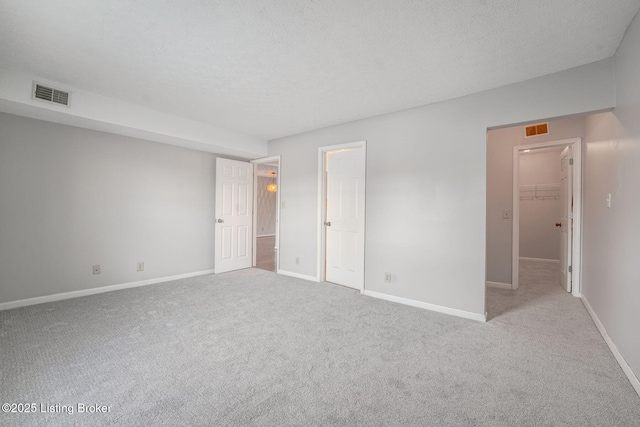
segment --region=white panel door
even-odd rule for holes
[[[570,146],[564,149],[560,156],[560,188],[561,216],[559,224],[561,229],[560,238],[560,284],[567,292],[571,292],[572,285],[570,268],[572,257],[572,235],[573,221],[572,217],[573,209],[573,168],[571,164],[573,157],[573,148]]]
[[[253,164],[221,158],[216,158],[216,194],[215,259],[214,272],[218,273],[252,267],[252,260],[253,192]]]
[[[364,243],[365,151],[361,148],[326,152],[326,170],[327,174],[326,187],[326,219],[325,223],[326,237],[326,268],[325,275],[326,281],[362,290],[363,286],[364,268]]]

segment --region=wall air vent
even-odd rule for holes
[[[548,123],[539,123],[541,124],[537,124],[525,127],[525,137],[529,137],[547,134],[549,133],[548,128]]]
[[[55,103],[60,105],[69,106],[70,97],[70,93],[68,92],[45,86],[41,84],[34,82],[33,87],[33,98]]]

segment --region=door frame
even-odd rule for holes
[[[278,162],[278,172],[276,176],[276,184],[277,188],[276,195],[276,217],[275,240],[275,272],[278,274],[280,262],[280,253],[279,249],[280,235],[280,222],[281,194],[281,180],[282,164],[281,155],[274,156],[250,160],[254,165],[254,190],[253,231],[253,245],[252,266],[255,267],[257,262],[257,184],[258,179],[257,170],[258,164],[271,163]]]
[[[512,289],[517,290],[519,286],[518,280],[519,270],[519,246],[520,238],[519,234],[520,212],[519,206],[520,202],[519,179],[519,160],[524,151],[552,147],[573,146],[573,195],[574,199],[572,247],[571,262],[572,296],[581,297],[581,272],[582,238],[582,214],[583,210],[582,175],[583,150],[581,137],[568,139],[514,146],[513,151],[513,170],[512,181],[513,185],[512,202]]]
[[[366,148],[367,144],[367,140],[361,140],[348,143],[326,146],[322,146],[318,148],[318,211],[317,216],[318,220],[317,237],[318,241],[317,268],[317,274],[316,278],[319,283],[325,281],[326,275],[326,262],[325,258],[326,246],[326,232],[324,224],[326,215],[326,182],[325,178],[326,160],[326,153],[346,149],[362,149],[365,157],[365,178],[364,183],[365,187],[364,191],[365,197],[364,203],[365,209],[363,213],[363,220],[365,224],[364,232],[360,239],[363,262],[363,267],[361,280],[362,286],[359,292],[364,293],[365,287],[365,283],[364,279],[365,273],[365,254],[364,249],[366,230],[366,157],[367,153]]]

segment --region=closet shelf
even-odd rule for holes
[[[560,195],[560,184],[536,184],[534,185],[520,185],[519,189],[520,191],[520,200],[555,200],[559,199]]]

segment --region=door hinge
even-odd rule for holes
[[[568,266],[568,272],[571,273],[572,271],[572,266]]]
[[[569,165],[573,165],[574,164],[574,160],[575,159],[571,158],[569,160]]]
[[[570,212],[569,213],[569,219],[573,219],[573,211],[572,211]]]

